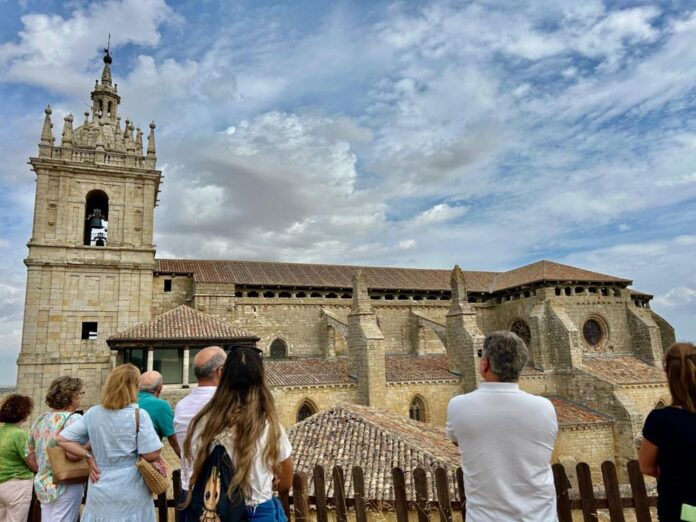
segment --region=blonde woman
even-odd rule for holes
[[[286,521],[280,502],[274,495],[274,490],[286,491],[291,486],[292,477],[291,444],[277,417],[273,398],[264,377],[264,370],[259,350],[239,345],[231,349],[222,370],[219,384],[212,399],[191,422],[184,445],[184,458],[193,463],[189,491],[182,520],[199,520],[200,515],[211,516],[225,503],[235,503],[240,498],[246,508],[249,521]],[[231,465],[229,478],[219,472],[219,466],[212,467],[214,477],[209,474],[210,458],[223,447]],[[221,491],[213,491],[218,498],[212,504],[205,499],[211,493],[210,488],[218,483],[225,484]]]
[[[693,343],[684,342],[673,344],[665,355],[665,369],[672,400],[671,405],[651,412],[646,419],[643,431],[644,438],[639,452],[640,468],[643,473],[657,478],[658,501],[657,506],[658,517],[661,522],[667,522],[685,520],[696,520],[696,480],[694,476],[696,468],[696,347]]]
[[[81,419],[81,415],[76,413],[84,393],[82,380],[75,377],[63,376],[52,381],[44,401],[52,409],[38,417],[32,425],[26,445],[27,462],[39,470],[34,478],[34,487],[37,497],[41,504],[41,517],[43,522],[75,522],[79,515],[80,506],[84,491],[84,484],[54,484],[52,473],[46,450],[56,445],[56,440],[60,431]]]
[[[140,374],[137,368],[129,363],[113,369],[102,390],[100,405],[90,408],[80,420],[62,431],[58,438],[58,444],[67,451],[86,459],[90,468],[90,477],[85,508],[82,514],[82,522],[106,522],[110,521],[129,522],[155,522],[155,515],[152,497],[142,477],[135,466],[137,456],[141,455],[148,461],[158,460],[162,444],[154,429],[150,418],[146,411],[140,410],[139,415],[140,425],[136,443],[137,382]],[[91,452],[85,450],[80,444],[91,443]]]

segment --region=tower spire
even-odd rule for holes
[[[107,47],[103,49],[104,54],[103,59],[104,65],[101,77],[101,81],[97,80],[95,87],[91,94],[91,97],[93,102],[92,111],[95,116],[100,116],[106,124],[116,125],[117,111],[120,100],[116,87],[112,81],[112,75],[111,71],[112,57],[110,53],[110,34]]]
[[[107,47],[102,50],[105,54],[103,58],[104,66],[102,73],[101,80],[102,85],[112,86],[112,78],[110,66],[112,62],[112,58],[110,54],[110,35],[109,33]]]

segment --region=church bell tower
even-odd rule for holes
[[[29,161],[36,176],[36,188],[32,235],[28,243],[26,299],[21,350],[18,361],[18,392],[32,396],[40,413],[47,387],[54,378],[63,375],[79,376],[85,383],[86,395],[81,406],[86,407],[98,402],[101,384],[112,367],[112,357],[105,340],[112,334],[150,318],[155,248],[153,241],[153,218],[161,177],[156,167],[154,122],[150,123],[147,150],[143,151],[143,131],[127,118],[122,126],[119,110],[121,99],[111,74],[112,56],[105,50],[103,71],[91,94],[92,108],[75,129],[72,113],[65,116],[59,145],[55,141],[50,105],[46,108],[37,157],[31,157]]]

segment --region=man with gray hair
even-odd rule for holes
[[[549,399],[532,395],[520,390],[517,381],[528,360],[528,352],[524,341],[512,332],[498,331],[487,336],[479,353],[479,372],[483,380],[476,391],[454,397],[448,404],[446,434],[459,447],[466,494],[466,522],[494,522],[505,521],[528,522],[545,522],[557,520],[554,482],[550,462],[558,428],[555,410]]]
[[[162,375],[156,371],[146,371],[140,377],[138,383],[139,388],[138,399],[138,403],[139,407],[147,411],[151,419],[157,435],[161,438],[167,438],[172,448],[178,457],[181,457],[180,448],[175,435],[173,423],[173,410],[166,400],[159,398],[163,388]]]
[[[174,427],[179,445],[183,448],[190,422],[212,398],[219,383],[226,357],[225,351],[220,346],[211,346],[202,349],[193,359],[193,369],[199,385],[192,389],[191,393],[180,401],[176,406],[174,416]],[[186,496],[192,471],[191,463],[182,457],[181,466],[181,495],[179,500],[183,502]]]

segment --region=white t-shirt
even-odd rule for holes
[[[268,435],[268,429],[269,425],[268,421],[256,445],[256,453],[251,467],[249,479],[251,491],[251,497],[246,499],[246,504],[250,506],[255,506],[272,498],[273,494],[273,490],[272,485],[274,476],[273,471],[268,468],[263,460],[263,451],[266,446]],[[292,446],[283,427],[280,425],[279,454],[279,461],[281,462],[289,458],[292,452]],[[224,445],[233,463],[235,462],[235,455],[233,443],[233,434],[231,430],[221,434],[217,439]]]
[[[212,398],[216,390],[216,386],[200,386],[192,389],[190,394],[182,399],[176,406],[174,416],[174,424],[175,434],[183,456],[183,451],[184,443],[189,425],[192,420]],[[190,463],[182,458],[181,463],[181,488],[187,491],[189,486],[189,482],[192,472],[192,467]]]
[[[476,391],[455,397],[449,402],[446,430],[448,438],[458,443],[460,449],[466,499],[466,522],[547,522],[557,520],[555,490],[550,462],[558,428],[555,409],[548,399],[523,392],[516,383],[481,383]]]

